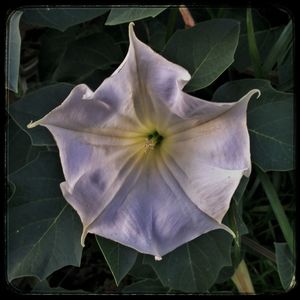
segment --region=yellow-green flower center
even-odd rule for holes
[[[159,133],[155,130],[148,134],[148,135],[146,139],[145,146],[144,144],[145,149],[145,153],[146,153],[150,150],[152,150],[156,148],[162,143],[163,137],[163,136],[159,134]]]

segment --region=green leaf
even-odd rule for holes
[[[8,238],[7,236],[8,246],[7,252],[8,260],[8,280],[24,276],[34,276],[42,280],[44,279],[54,271],[67,265],[74,265],[79,266],[81,257],[82,248],[80,244],[80,239],[82,228],[80,221],[76,213],[67,203],[62,196],[59,185],[63,181],[63,177],[58,154],[53,152],[42,152],[36,159],[9,177],[16,187],[16,191],[9,200],[7,212],[8,214]]]
[[[247,30],[248,44],[250,57],[254,68],[255,77],[258,78],[262,78],[263,76],[263,70],[262,70],[260,54],[258,50],[254,29],[252,17],[252,12],[251,8],[247,8],[247,18],[246,16],[247,24]]]
[[[20,62],[21,42],[21,38],[19,28],[19,23],[23,12],[19,11],[15,11],[9,18],[8,30],[7,35],[8,36],[7,45],[6,68],[7,73],[6,78],[6,88],[16,93],[18,92],[18,88],[19,70]]]
[[[274,243],[275,247],[276,259],[277,267],[281,283],[283,287],[286,291],[289,290],[294,287],[296,283],[295,280],[295,260],[292,255],[288,246],[286,243]]]
[[[231,65],[234,60],[234,54],[237,46],[239,34],[239,22],[229,19],[215,19],[209,21],[201,22],[192,28],[184,30],[178,30],[169,40],[162,54],[168,59],[177,64],[181,65],[189,71],[192,77],[185,89],[189,92],[204,88],[209,85],[215,80]]]
[[[33,147],[29,137],[11,118],[8,122],[7,135],[7,171],[9,175],[19,169],[37,157],[38,153],[42,150],[47,150],[43,147]]]
[[[280,35],[284,27],[274,27],[276,28],[271,28],[264,30],[255,30],[255,37],[258,49],[261,59],[261,61],[265,61],[266,58],[270,50]],[[249,53],[248,39],[247,34],[241,34],[239,39],[238,46],[235,53],[235,60],[232,66],[240,72],[248,72],[253,71],[251,65],[251,61]]]
[[[140,20],[149,17],[155,17],[165,10],[168,6],[163,6],[158,8],[154,8],[150,6],[146,8],[132,8],[128,7],[124,8],[120,7],[112,8],[105,24],[106,25],[116,25],[129,22],[134,21]]]
[[[113,275],[116,283],[118,286],[121,281],[128,273],[135,263],[137,256],[137,252],[134,250],[125,246],[110,240],[104,238],[96,235],[96,240]]]
[[[153,257],[146,255],[144,261],[153,267],[163,285],[176,290],[187,292],[206,292],[216,281],[220,270],[225,266],[231,265],[231,258],[230,256],[232,239],[231,235],[223,230],[214,230],[180,247],[163,257],[162,261],[155,261]]]
[[[29,135],[31,139],[32,145],[56,145],[56,144],[52,136],[47,129],[41,126],[37,126],[36,128],[28,129],[27,126],[31,121],[36,121],[43,117],[53,109],[62,103],[69,94],[74,85],[62,83],[57,84],[51,85],[41,88],[30,93],[26,95],[21,99],[10,106],[9,107],[9,113],[21,128]]]
[[[213,97],[214,101],[226,102],[230,102],[238,100],[247,93],[250,89],[259,89],[261,92],[261,96],[258,100],[254,98],[250,100],[248,108],[248,118],[247,122],[250,135],[251,153],[252,161],[265,171],[285,171],[294,169],[294,157],[295,153],[294,144],[294,121],[293,94],[281,92],[274,89],[271,85],[269,81],[257,79],[244,79],[227,83],[218,88]]]
[[[59,65],[54,74],[53,77],[56,81],[75,81],[79,83],[81,82],[81,78],[85,77],[98,69],[103,70],[107,69],[112,65],[121,63],[122,55],[119,45],[116,45],[114,40],[106,33],[97,33],[74,41],[68,44],[68,47],[60,61]]]
[[[288,91],[293,89],[294,87],[294,78],[293,57],[293,44],[292,42],[285,56],[282,61],[283,62],[278,63],[278,76],[279,82],[278,89],[284,91]]]
[[[53,73],[59,64],[66,50],[68,43],[75,39],[77,34],[78,34],[80,29],[76,26],[70,28],[64,32],[59,31],[54,29],[47,29],[41,37],[41,44],[39,54],[39,76],[42,81],[51,79]]]
[[[278,195],[269,177],[269,176],[264,173],[258,168],[256,168],[256,171],[258,175],[262,185],[273,211],[282,232],[291,252],[294,253],[294,235],[293,230],[290,224],[287,216],[282,205]]]
[[[140,281],[139,281],[132,284],[122,289],[122,293],[129,294],[133,293],[138,294],[142,294],[149,293],[153,294],[158,293],[166,293],[168,290],[168,288],[164,287],[158,279],[145,279]]]
[[[144,255],[140,254],[138,254],[136,261],[134,265],[131,269],[128,274],[138,279],[157,279],[157,275],[156,274],[151,266],[147,264],[143,264],[143,259]]]
[[[22,19],[26,23],[40,26],[53,28],[58,30],[63,31],[70,27],[93,19],[106,13],[110,9],[106,8],[81,8],[23,8],[24,13]]]

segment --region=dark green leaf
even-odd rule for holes
[[[9,175],[19,169],[37,157],[38,153],[42,150],[47,150],[43,147],[34,147],[31,145],[31,141],[28,135],[11,119],[8,121],[7,144],[7,170]]]
[[[292,42],[284,58],[280,64],[279,62],[278,69],[279,84],[278,88],[279,90],[288,91],[293,89],[294,85],[294,78],[293,57],[293,51],[294,51],[293,47],[293,43]]]
[[[62,102],[68,95],[72,89],[74,85],[62,83],[58,83],[53,85],[47,86],[34,91],[28,94],[18,101],[13,104],[9,107],[9,113],[17,123],[17,124],[21,126],[23,130],[27,132],[31,138],[32,145],[56,145],[55,141],[49,131],[45,128],[41,126],[36,127],[28,130],[27,125],[32,121],[36,121],[43,117]]]
[[[273,170],[276,171],[286,171],[294,168],[294,139],[293,120],[294,116],[293,105],[293,94],[289,93],[279,92],[272,87],[269,81],[256,79],[245,79],[227,83],[217,89],[213,97],[214,101],[227,102],[237,101],[251,89],[259,89],[261,92],[261,96],[258,100],[254,98],[249,102],[248,113],[248,127],[250,135],[251,151],[252,161],[258,165],[265,171]]]
[[[60,165],[58,154],[53,152],[42,152],[36,159],[9,177],[9,180],[15,184],[16,188],[14,195],[10,198],[8,206],[8,248],[7,252],[8,256],[8,280],[24,276],[35,276],[42,280],[54,271],[67,265],[74,265],[79,266],[81,257],[82,248],[80,244],[80,239],[82,228],[79,218],[75,211],[69,206],[62,196],[59,185],[63,180],[63,176]]]
[[[149,264],[153,267],[162,283],[164,285],[176,290],[180,290],[186,292],[206,292],[216,281],[220,270],[225,266],[231,265],[231,257],[230,257],[232,238],[228,233],[223,230],[214,230],[180,247],[163,257],[162,261],[155,261],[153,257],[149,256],[145,256],[145,263]]]
[[[274,243],[275,246],[276,260],[280,280],[284,289],[288,290],[294,287],[296,283],[295,280],[295,260],[292,255],[288,246],[286,243]]]
[[[271,48],[278,38],[284,27],[275,27],[277,28],[272,28],[264,30],[255,30],[255,37],[258,49],[261,59],[261,61],[265,61],[266,58]],[[239,72],[248,72],[253,71],[251,65],[251,61],[249,53],[248,39],[247,34],[241,34],[239,40],[235,55],[235,60],[232,67],[236,68]]]
[[[138,279],[157,279],[157,276],[153,269],[150,265],[144,264],[143,263],[143,256],[142,254],[138,254],[138,256],[134,265],[128,274]]]
[[[22,19],[24,22],[35,25],[48,27],[56,29],[63,31],[69,27],[78,24],[91,20],[106,13],[110,9],[106,8],[87,8],[81,7],[83,8],[23,8],[24,13]]]
[[[116,65],[120,63],[122,58],[122,54],[120,48],[108,34],[104,33],[97,33],[74,41],[68,44],[68,47],[60,61],[60,63],[53,76],[56,81],[75,81],[81,84],[81,78],[85,77],[90,74],[99,69],[104,70],[108,69],[111,65],[115,64]]]
[[[199,23],[194,27],[190,29],[182,30],[177,31],[169,40],[163,52],[164,56],[171,61],[180,65],[187,69],[191,73],[192,77],[185,89],[185,90],[189,92],[201,89],[209,85],[215,80],[232,64],[235,51],[237,46],[239,34],[239,23],[234,20],[226,19],[216,19]]]
[[[167,6],[161,6],[163,7],[155,8],[151,7],[143,8],[129,8],[131,7],[124,8],[120,7],[112,8],[105,24],[106,25],[116,25],[129,22],[134,21],[140,20],[149,17],[155,17],[167,8]]]
[[[41,38],[41,45],[39,55],[39,75],[41,80],[47,80],[51,79],[53,73],[57,67],[63,56],[69,42],[75,39],[76,35],[78,34],[79,28],[75,27],[72,27],[64,32],[53,29],[47,29]]]
[[[96,235],[96,240],[101,250],[110,269],[114,277],[117,286],[121,281],[128,273],[135,263],[137,256],[137,252],[132,249],[110,240],[104,238]]]
[[[19,28],[19,23],[23,12],[19,11],[15,11],[9,18],[8,31],[7,52],[6,69],[7,73],[6,84],[6,88],[16,93],[18,92],[18,86],[19,72],[20,60],[21,42],[21,38]]]
[[[146,279],[139,281],[132,284],[123,288],[122,293],[128,294],[127,293],[131,294],[132,293],[139,294],[152,293],[150,294],[161,293],[166,293],[168,290],[168,288],[164,287],[158,279]]]

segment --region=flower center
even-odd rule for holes
[[[147,153],[150,151],[148,150],[153,150],[159,146],[162,142],[163,138],[163,136],[161,136],[156,130],[147,135],[146,141],[144,145],[144,152]]]

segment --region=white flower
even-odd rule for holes
[[[236,103],[218,103],[205,101],[184,93],[182,89],[191,77],[185,69],[168,61],[135,37],[132,22],[129,26],[130,46],[126,57],[118,69],[93,92],[87,86],[82,84],[75,87],[64,102],[41,119],[28,125],[29,128],[38,125],[46,126],[53,135],[58,146],[65,179],[61,186],[64,197],[77,211],[83,224],[82,245],[88,232],[96,234],[133,248],[140,252],[154,255],[157,259],[185,243],[209,231],[221,228],[230,231],[230,229],[221,223],[223,218],[229,207],[231,198],[243,175],[249,176],[251,169],[249,138],[246,122],[246,112],[248,101],[254,93],[260,94],[259,90],[252,90]]]

